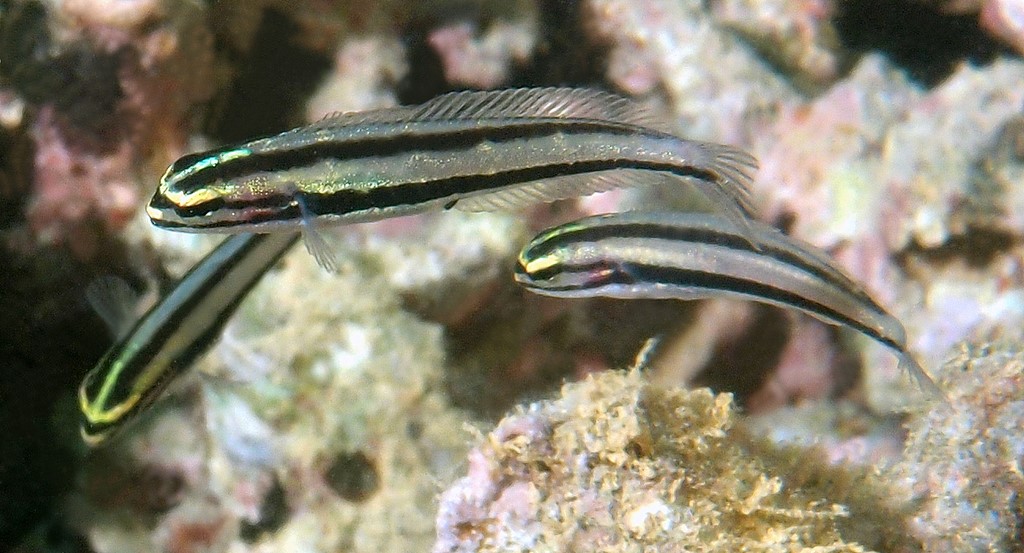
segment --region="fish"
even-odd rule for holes
[[[627,212],[593,216],[544,230],[523,247],[519,255],[514,276],[517,283],[534,293],[564,298],[607,297],[632,299],[649,298],[692,300],[723,297],[750,300],[800,311],[828,323],[854,329],[890,349],[897,355],[901,368],[909,372],[924,390],[941,396],[942,392],[909,351],[904,326],[873,299],[858,283],[841,270],[823,251],[754,220],[749,226],[759,247],[754,247],[728,220],[717,214],[666,212]]]
[[[83,417],[80,429],[84,441],[91,446],[99,445],[150,408],[168,386],[186,372],[193,362],[208,349],[245,296],[260,279],[299,238],[299,232],[258,234],[246,233],[229,236],[182,277],[173,289],[138,320],[103,356],[84,378],[78,392],[79,406]]]
[[[146,210],[157,227],[188,232],[268,232],[298,229],[305,233],[307,249],[328,269],[333,264],[315,231],[322,226],[364,222],[434,210],[499,211],[643,183],[682,182],[703,192],[741,228],[756,214],[749,187],[758,162],[743,150],[727,145],[683,139],[649,109],[624,97],[592,89],[566,88],[524,88],[493,91],[470,91],[445,94],[420,105],[330,115],[317,122],[272,136],[181,157],[166,170]]]

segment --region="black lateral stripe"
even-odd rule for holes
[[[176,183],[175,187],[183,192],[191,192],[219,179],[229,180],[258,172],[271,172],[312,165],[320,160],[328,158],[342,160],[389,156],[409,152],[432,152],[457,149],[468,149],[483,141],[500,143],[518,139],[544,137],[559,133],[568,135],[599,133],[622,136],[641,134],[657,137],[685,140],[662,132],[628,124],[573,119],[557,120],[544,120],[494,125],[482,124],[478,127],[448,131],[409,133],[397,133],[387,136],[358,136],[304,145],[299,147],[270,152],[261,152],[241,157],[200,170]],[[240,148],[236,145],[216,149],[204,154],[192,154],[188,157],[194,163],[217,153]],[[287,132],[302,132],[301,128]],[[187,165],[181,164],[180,171]]]
[[[476,174],[380,187],[367,190],[343,189],[324,194],[301,193],[306,209],[315,216],[328,215],[344,215],[382,209],[423,204],[434,201],[446,201],[474,193],[496,192],[515,185],[557,177],[626,169],[645,170],[710,181],[717,177],[713,172],[679,164],[637,161],[629,157],[581,162],[560,162],[482,175]],[[156,223],[165,228],[226,228],[280,221],[293,221],[302,219],[298,209],[289,205],[294,198],[285,194],[274,194],[257,201],[227,202],[224,207],[239,209],[269,207],[278,209],[249,216],[243,221],[207,221],[200,217],[186,224],[161,221]],[[202,209],[202,203],[190,209]]]
[[[714,290],[719,290],[768,299],[806,311],[815,313],[858,331],[890,347],[903,351],[903,345],[895,342],[862,323],[828,307],[792,292],[779,289],[763,283],[714,273],[654,265],[642,264],[629,264],[621,266],[622,271],[632,280],[681,286],[686,286]]]
[[[817,314],[858,331],[887,346],[902,351],[904,346],[880,334],[873,329],[832,309],[794,293],[757,282],[710,272],[634,263],[618,264],[616,270],[585,286],[577,285],[555,286],[535,286],[544,292],[576,292],[589,289],[597,290],[602,287],[615,284],[624,285],[636,285],[642,283],[654,283],[723,291],[774,301],[799,309]],[[608,268],[604,263],[591,264],[563,264],[556,272],[575,272],[584,273],[601,268]],[[644,294],[638,293],[639,298]],[[601,295],[596,291],[594,295]]]
[[[122,400],[131,394],[136,377],[147,369],[157,353],[166,343],[170,337],[195,311],[234,268],[238,259],[247,255],[271,235],[240,235],[227,238],[242,244],[230,244],[238,247],[224,255],[219,246],[183,277],[176,288],[150,312],[143,316],[137,324],[115,348],[120,351],[131,341],[141,339],[136,334],[151,316],[158,316],[157,310],[168,313],[154,332],[148,337],[142,337],[147,343],[127,360],[111,396],[111,400]],[[259,279],[253,278],[237,293],[233,302],[221,310],[213,325],[202,333],[192,345],[181,352],[179,356],[169,361],[169,365],[159,378],[168,382],[188,367],[193,360],[205,351],[245,294]],[[209,265],[215,263],[217,267],[198,282],[191,282],[197,273],[209,271]],[[191,283],[189,291],[182,291],[181,285],[187,282]],[[268,265],[277,260],[276,256]]]
[[[793,250],[781,247],[768,240],[757,240],[760,251],[755,250],[749,239],[741,234],[732,234],[725,231],[678,225],[669,225],[645,222],[631,222],[626,221],[607,224],[583,225],[553,236],[542,244],[543,249],[530,252],[531,256],[538,257],[560,246],[582,242],[598,242],[605,239],[635,239],[639,241],[650,239],[659,239],[676,242],[719,246],[730,250],[768,256],[775,260],[794,267],[833,285],[840,287],[880,310],[874,299],[861,290],[859,286],[837,269],[810,262]],[[760,224],[752,223],[755,229]],[[781,233],[778,238],[786,239]],[[767,234],[766,230],[757,234]]]
[[[496,192],[511,186],[558,177],[625,169],[647,170],[712,181],[716,177],[714,173],[694,167],[670,163],[639,161],[629,158],[611,158],[581,162],[561,162],[504,171],[485,175],[475,174],[374,188],[366,191],[342,190],[326,194],[304,194],[308,209],[317,215],[332,214],[342,214],[407,205],[415,205],[479,193]]]

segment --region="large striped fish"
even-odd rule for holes
[[[84,378],[79,390],[79,402],[84,418],[81,428],[82,437],[90,445],[97,445],[148,408],[174,380],[187,370],[197,357],[202,354],[219,335],[222,328],[247,293],[270,267],[297,241],[299,233],[239,234],[228,238],[192,268],[178,283],[174,289],[143,316],[128,333],[107,351],[98,363]]]
[[[368,221],[444,208],[474,211],[512,209],[528,204],[588,194],[623,186],[663,181],[693,183],[742,228],[752,211],[748,188],[756,162],[750,155],[733,147],[685,139],[665,129],[649,110],[625,98],[589,89],[541,88],[445,94],[418,106],[334,115],[313,124],[246,143],[185,156],[169,167],[147,209],[149,217],[159,227],[198,232],[260,232],[301,228],[307,235],[307,246],[320,262],[320,243],[312,232],[318,225]]]
[[[632,212],[591,217],[546,230],[527,244],[520,253],[515,276],[517,282],[535,293],[563,297],[670,298],[688,300],[715,297],[735,297],[799,310],[826,322],[852,328],[892,349],[899,357],[901,366],[912,373],[924,389],[934,392],[939,389],[908,351],[904,327],[818,249],[789,237],[762,223],[750,222],[756,247],[728,220],[716,215],[697,213],[650,213]]]

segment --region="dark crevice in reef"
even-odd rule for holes
[[[0,358],[0,427],[8,438],[0,441],[0,550],[8,551],[41,521],[49,517],[55,500],[71,486],[81,452],[72,448],[79,444],[75,392],[79,382],[110,344],[111,338],[97,317],[85,304],[81,292],[104,264],[83,265],[65,251],[49,248],[36,252],[30,257],[0,248]],[[115,245],[105,245],[104,251],[117,250]]]
[[[401,34],[406,53],[408,71],[397,84],[396,90],[399,103],[409,105],[422,103],[436,96],[454,90],[445,78],[442,62],[438,54],[428,43],[428,34],[435,24],[417,21]]]
[[[302,44],[303,29],[280,10],[269,8],[263,11],[261,22],[250,50],[243,54],[228,50],[225,54],[233,60],[237,73],[228,91],[214,102],[207,126],[208,133],[218,141],[228,143],[250,139],[254,137],[277,133],[302,123],[305,117],[303,110],[306,101],[333,65],[333,60],[329,55],[309,49]]]
[[[349,502],[356,503],[365,501],[374,495],[380,487],[380,473],[372,458],[361,451],[346,453],[341,453],[334,460],[325,475],[325,479],[329,486],[343,499]]]
[[[239,536],[245,543],[254,543],[264,536],[275,533],[288,521],[291,512],[287,502],[287,494],[279,478],[274,476],[273,483],[264,496],[257,521],[242,520],[240,524]]]
[[[530,59],[521,66],[511,68],[508,82],[502,87],[539,86],[604,86],[609,45],[596,42],[586,28],[587,17],[582,0],[537,0],[540,20],[537,43]],[[424,102],[436,96],[460,88],[446,81],[441,59],[428,41],[429,33],[448,22],[471,19],[476,20],[478,29],[485,30],[490,23],[489,18],[478,13],[448,10],[437,13],[425,13],[416,18],[402,34],[407,54],[408,73],[397,86],[398,98],[401,104],[416,104]]]
[[[792,314],[783,308],[752,303],[753,318],[742,334],[724,340],[716,345],[712,355],[701,372],[689,383],[691,387],[706,386],[718,392],[728,392],[733,394],[738,406],[746,409],[751,396],[761,390],[779,366],[792,335]],[[859,386],[863,374],[859,356],[847,348],[842,334],[855,331],[823,323],[835,348],[829,356],[823,355],[814,361],[830,365],[831,390],[826,390],[831,397],[840,397]]]
[[[542,85],[561,86],[602,86],[606,75],[609,46],[595,41],[586,29],[587,17],[582,0],[538,0],[539,24],[538,40],[531,59],[527,66],[514,73],[511,80],[514,86]]]
[[[876,50],[883,52],[895,64],[903,68],[911,79],[928,88],[938,85],[954,71],[958,63],[965,60],[980,65],[990,63],[1000,53],[1006,50],[1000,43],[986,34],[979,26],[977,14],[953,15],[940,13],[932,4],[911,0],[848,0],[838,3],[834,24],[844,45],[861,52]]]
[[[459,323],[446,325],[446,354],[452,369],[446,373],[445,388],[453,404],[483,418],[497,420],[515,405],[548,398],[567,380],[574,380],[592,371],[608,368],[621,369],[631,366],[647,340],[652,336],[673,335],[692,322],[695,314],[693,303],[656,300],[626,300],[602,298],[575,301],[565,300],[565,311],[543,321],[536,319],[542,303],[557,301],[535,296],[509,283],[496,292],[489,308],[478,309]]]
[[[413,8],[413,15],[399,33],[406,53],[406,66],[408,70],[396,85],[396,93],[400,104],[407,105],[420,104],[442,94],[466,88],[465,86],[451,83],[446,79],[442,59],[429,40],[430,34],[440,28],[462,22],[472,22],[479,33],[484,33],[493,22],[496,13],[504,12],[512,8],[496,3],[485,7],[472,2],[449,1],[438,3],[426,3],[422,6]]]
[[[12,2],[0,12],[0,82],[8,85],[16,91],[32,106],[51,105],[61,122],[71,128],[76,145],[101,152],[116,141],[124,130],[118,107],[124,95],[118,73],[130,51],[123,49],[113,52],[104,52],[86,42],[59,45],[54,42],[46,22],[46,9],[39,3],[32,1]]]
[[[527,316],[532,304],[526,293],[508,280],[500,285],[485,308],[475,310],[462,320],[446,323],[445,348],[450,369],[445,372],[445,390],[452,404],[484,418],[498,420],[513,403],[537,397],[553,389],[571,373],[569,322],[564,315],[538,325],[537,319]],[[535,339],[539,334],[545,339]]]
[[[33,170],[34,143],[23,128],[11,129],[0,127],[0,231],[7,230],[24,222],[25,208],[28,200]]]
[[[952,237],[945,243],[938,247],[932,248],[925,248],[913,244],[899,254],[896,259],[897,263],[906,270],[909,266],[911,258],[918,259],[934,265],[939,265],[961,259],[974,268],[984,268],[1017,245],[1019,241],[1011,232],[993,229],[981,228],[969,228],[966,233]]]
[[[706,386],[718,392],[733,392],[738,405],[745,406],[749,397],[760,389],[777,366],[791,334],[791,323],[786,312],[776,307],[753,304],[753,319],[744,333],[717,344],[703,371],[696,376],[690,384],[694,387]]]

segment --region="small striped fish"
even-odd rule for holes
[[[202,354],[219,335],[224,325],[246,294],[262,276],[298,239],[298,233],[240,234],[228,238],[204,258],[180,280],[174,290],[144,315],[122,339],[108,350],[96,366],[84,378],[79,390],[79,403],[84,419],[81,429],[83,438],[89,445],[97,445],[150,406],[170,383],[187,370],[195,359]]]
[[[670,298],[686,300],[716,297],[736,297],[799,310],[826,322],[852,328],[892,349],[899,357],[901,366],[912,373],[922,387],[936,393],[938,388],[908,351],[904,328],[822,252],[812,246],[797,241],[764,224],[753,222],[749,225],[758,246],[754,246],[727,220],[715,215],[696,213],[648,213],[632,212],[591,217],[546,230],[526,245],[519,255],[515,277],[518,283],[535,293],[563,297]]]
[[[625,98],[590,89],[543,88],[445,94],[418,106],[333,115],[314,124],[250,142],[183,157],[169,167],[149,205],[148,214],[157,227],[197,232],[258,232],[300,228],[307,234],[307,246],[320,262],[320,242],[312,234],[315,226],[376,220],[437,209],[455,208],[470,211],[502,210],[626,186],[661,181],[694,184],[742,228],[753,211],[748,189],[756,162],[748,153],[728,146],[684,139],[663,128],[649,110]]]

